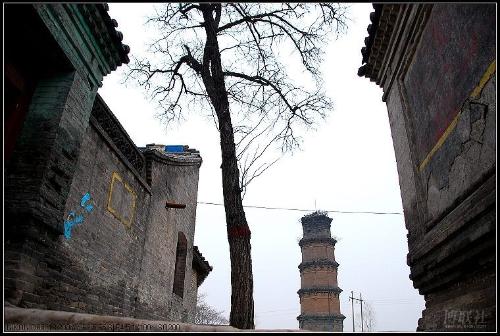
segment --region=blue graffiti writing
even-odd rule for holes
[[[64,235],[66,239],[70,239],[71,237],[71,231],[74,226],[78,224],[80,224],[84,222],[84,218],[83,214],[80,214],[76,215],[74,211],[70,211],[70,212],[67,217],[67,218],[64,222]],[[91,197],[90,193],[87,192],[82,198],[80,204],[80,206],[84,208],[87,213],[91,213],[94,208],[92,204],[88,204],[86,203],[90,201]]]
[[[64,223],[64,234],[67,240],[71,238],[71,230],[73,226],[83,223],[84,219],[83,215],[77,215],[76,217],[74,212],[70,212],[67,219]]]
[[[90,213],[93,209],[93,206],[90,204],[86,205],[86,204],[90,199],[91,197],[89,193],[88,192],[82,197],[80,205],[86,209],[86,211]]]

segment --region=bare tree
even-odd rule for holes
[[[253,282],[251,256],[250,232],[241,200],[249,183],[273,165],[277,160],[266,157],[271,149],[284,151],[296,149],[301,142],[300,130],[310,128],[332,108],[332,102],[322,93],[319,66],[322,57],[322,49],[329,37],[344,30],[346,23],[345,6],[331,3],[318,4],[204,3],[175,4],[170,3],[158,8],[149,21],[160,35],[151,42],[152,57],[134,60],[128,74],[148,90],[161,107],[161,116],[167,123],[185,118],[185,112],[198,108],[210,111],[220,135],[222,180],[227,229],[231,261],[231,302],[230,325],[246,329],[254,328]],[[312,90],[291,80],[281,60],[290,55],[283,55],[284,50],[294,50],[299,63],[316,85]]]
[[[197,324],[225,325],[226,325],[230,322],[223,316],[223,312],[218,311],[209,305],[205,302],[206,295],[198,293],[197,298],[197,304],[195,312],[195,319],[194,323]]]
[[[361,313],[359,312],[358,311],[355,315],[355,321],[356,329],[359,331],[363,330],[364,331],[375,331],[376,319],[375,312],[372,305],[367,301],[365,299],[363,302],[363,322],[361,319]],[[363,327],[361,327],[361,323],[363,323]]]

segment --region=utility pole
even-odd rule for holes
[[[353,309],[354,303],[354,299],[355,299],[353,295],[353,291],[351,291],[351,297],[349,297],[350,300],[352,304],[352,318],[353,332],[355,332],[355,328],[354,315],[354,307]]]
[[[353,328],[353,332],[355,331],[354,312],[354,300],[356,300],[360,302],[361,306],[361,331],[364,331],[363,322],[363,316],[362,305],[364,300],[363,300],[360,292],[360,298],[358,299],[354,297],[353,291],[351,291],[351,295],[349,298],[352,303],[352,312]]]
[[[364,331],[363,328],[363,311],[362,306],[363,308],[363,302],[362,297],[360,292],[360,299],[359,299],[361,306],[361,326],[362,332]]]

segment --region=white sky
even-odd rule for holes
[[[396,164],[386,106],[381,100],[382,90],[367,79],[356,76],[362,57],[360,52],[367,34],[371,4],[353,4],[351,8],[351,22],[347,33],[327,47],[323,69],[326,93],[334,100],[335,108],[324,123],[319,125],[316,132],[307,133],[301,150],[292,155],[288,154],[263,175],[251,183],[243,204],[276,207],[308,209],[316,208],[326,210],[402,212],[402,208]],[[336,259],[339,263],[338,282],[343,291],[341,295],[341,311],[345,316],[344,331],[352,331],[351,304],[348,299],[352,290],[358,298],[360,293],[374,307],[377,331],[415,331],[425,302],[412,285],[406,260],[408,250],[403,215],[340,214],[329,212],[332,219],[332,235],[337,236]],[[252,234],[252,250],[256,328],[298,328],[300,275],[298,268],[301,258],[298,240],[303,234],[299,219],[307,212],[256,209],[246,208],[246,215]],[[137,145],[142,146],[148,143],[171,144],[185,144],[200,151],[203,161],[200,172],[198,201],[222,203],[219,137],[211,119],[191,114],[191,119],[167,130],[154,116],[156,104],[147,99],[142,89],[122,82],[126,67],[122,66],[104,79],[104,86],[98,91]],[[195,243],[214,269],[199,289],[207,294],[206,302],[229,316],[230,306],[230,267],[224,210],[221,206],[199,205],[197,211]],[[141,53],[148,38],[143,17],[152,11],[152,4],[124,4],[110,3],[110,16],[118,21],[125,43],[131,47],[131,55]],[[359,312],[359,303],[353,307]]]

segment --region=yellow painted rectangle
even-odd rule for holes
[[[132,222],[135,215],[136,202],[137,196],[131,187],[127,183],[123,181],[122,177],[116,172],[113,172],[112,178],[109,191],[107,209],[111,213],[121,222],[128,228],[130,228]],[[132,197],[132,202],[129,208],[129,213],[130,215],[128,219],[118,210],[113,208],[112,203],[113,197],[113,193],[115,190],[116,183],[120,183],[123,184],[124,188]]]

